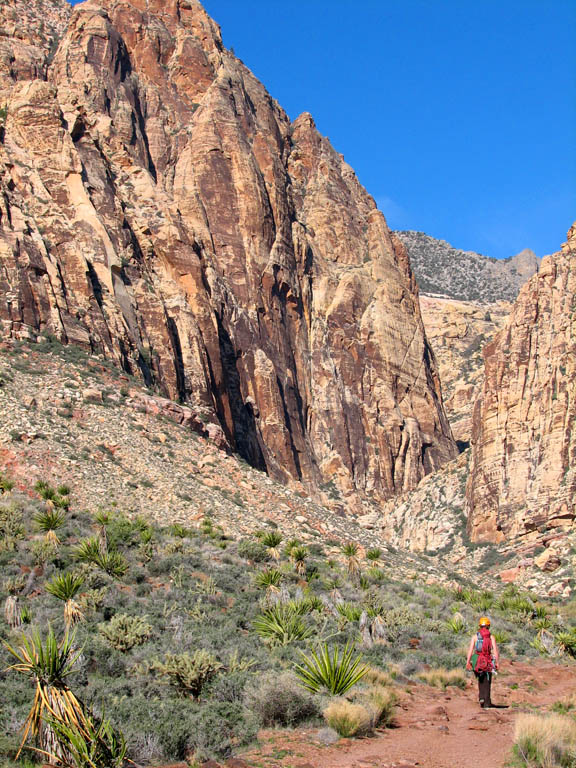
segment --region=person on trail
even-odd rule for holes
[[[479,701],[481,708],[489,708],[493,706],[491,700],[491,690],[492,674],[499,669],[499,651],[495,640],[490,631],[490,619],[484,616],[479,619],[479,631],[471,638],[466,663],[466,670],[473,670],[478,681]]]

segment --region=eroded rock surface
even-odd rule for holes
[[[53,5],[56,48],[30,38],[19,55],[19,73],[2,70],[1,97],[7,109],[1,144],[0,319],[5,333],[17,338],[35,338],[40,331],[100,353],[222,426],[228,442],[252,464],[284,480],[298,478],[315,487],[334,486],[345,509],[353,508],[357,493],[378,499],[409,489],[456,454],[443,408],[434,358],[424,334],[416,287],[405,250],[349,167],[304,113],[293,123],[242,63],[223,47],[219,29],[195,0],[106,0],[100,4],[88,0],[75,7],[63,28],[69,9],[64,1]]]
[[[576,301],[576,224],[571,229],[561,251],[544,259],[539,272],[521,290],[506,326],[485,349],[485,381],[482,395],[476,403],[474,413],[471,468],[467,489],[470,534],[473,539],[497,541],[518,536],[538,537],[547,528],[569,529],[573,524],[576,483],[576,433],[573,427],[576,411],[574,383],[576,379],[576,331],[574,310]]]
[[[482,349],[505,324],[512,305],[506,302],[487,304],[432,297],[423,295],[419,298],[427,337],[434,351],[442,387],[443,399],[454,437],[462,449],[470,442],[473,406],[482,389],[484,369]]]

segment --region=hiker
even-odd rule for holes
[[[479,630],[471,639],[466,662],[466,670],[473,670],[478,680],[479,700],[481,708],[489,708],[493,706],[491,700],[491,684],[493,672],[499,669],[499,651],[495,640],[490,633],[490,619],[484,616],[479,619]]]

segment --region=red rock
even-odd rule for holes
[[[572,428],[576,415],[576,402],[572,396],[574,378],[576,374],[576,338],[573,332],[573,315],[576,298],[576,274],[573,268],[576,231],[576,223],[570,230],[561,251],[543,259],[539,272],[527,282],[521,290],[506,326],[484,350],[485,376],[483,391],[474,408],[471,466],[466,492],[469,517],[469,532],[473,540],[501,541],[553,527],[572,526],[575,514],[573,503],[576,485],[573,457],[576,451],[576,431]]]
[[[309,113],[292,122],[250,72],[223,45],[219,29],[198,3],[144,3],[140,0],[79,3],[71,10],[64,0],[55,0],[53,12],[45,2],[45,20],[63,34],[45,80],[46,44],[34,37],[29,49],[4,50],[6,120],[3,146],[7,171],[0,183],[1,263],[0,321],[13,337],[33,337],[45,329],[63,341],[94,350],[161,388],[171,402],[146,405],[204,432],[219,446],[234,448],[253,465],[286,482],[296,477],[317,488],[330,482],[334,493],[348,494],[345,508],[355,512],[363,493],[382,499],[415,487],[421,479],[457,454],[442,404],[437,368],[423,329],[416,286],[405,249],[349,167],[318,131]]]

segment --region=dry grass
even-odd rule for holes
[[[439,668],[423,672],[418,675],[419,679],[431,686],[435,687],[439,687],[444,690],[450,685],[462,688],[466,688],[466,680],[465,671],[458,669],[450,669]]]
[[[376,667],[369,666],[367,671],[363,678],[362,682],[365,683],[378,686],[389,687],[393,685],[394,679],[394,675]]]
[[[562,715],[549,715],[521,714],[516,718],[515,733],[515,751],[522,764],[531,768],[570,768],[576,764],[576,723],[571,717]]]
[[[388,688],[381,686],[373,686],[359,693],[357,702],[369,712],[371,719],[371,724],[372,728],[381,727],[387,727],[391,725],[394,717],[395,707],[397,700],[396,694]]]
[[[370,712],[362,705],[352,703],[344,699],[339,699],[330,703],[323,713],[325,719],[328,725],[336,731],[341,737],[348,738],[368,733],[371,729],[372,725],[372,717]]]

